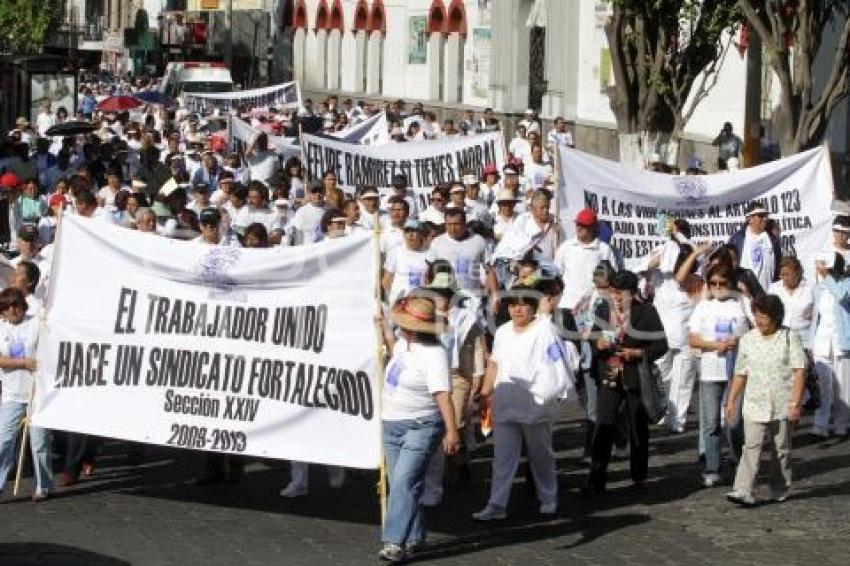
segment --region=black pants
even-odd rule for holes
[[[607,478],[607,468],[616,435],[618,414],[621,406],[625,404],[625,414],[629,422],[630,456],[630,469],[631,479],[637,483],[646,480],[648,468],[648,447],[649,429],[648,416],[641,402],[639,391],[626,391],[622,387],[612,388],[600,386],[598,392],[596,428],[592,446],[592,461],[590,475],[590,482],[593,487],[604,488]]]
[[[65,460],[63,471],[76,479],[79,475],[84,462],[94,462],[100,443],[99,437],[77,433],[67,433],[66,437],[65,454]]]

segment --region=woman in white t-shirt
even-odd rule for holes
[[[376,321],[392,355],[384,373],[382,393],[382,433],[390,491],[382,537],[384,545],[378,555],[382,559],[396,562],[408,558],[423,546],[425,539],[424,511],[422,500],[426,473],[432,453],[442,438],[445,452],[451,456],[458,451],[460,444],[451,398],[451,381],[448,355],[438,337],[440,327],[434,302],[428,298],[414,295],[397,301],[391,312],[392,320],[400,330],[400,337],[395,339],[380,315]]]
[[[785,256],[780,262],[780,280],[771,284],[768,293],[779,297],[784,307],[784,318],[781,325],[799,333],[805,347],[809,349],[808,336],[813,316],[814,294],[814,287],[804,277],[803,267],[798,259],[793,256]]]
[[[2,376],[2,398],[0,402],[0,493],[14,461],[19,427],[26,414],[33,384],[33,373],[36,369],[35,351],[39,332],[39,322],[37,318],[26,314],[28,309],[24,293],[16,288],[8,288],[0,292],[0,370]],[[50,450],[49,431],[39,427],[29,426],[30,439],[35,471],[35,489],[32,501],[41,501],[47,498],[49,490],[54,488],[50,463]]]
[[[690,346],[701,351],[700,364],[700,416],[705,458],[705,466],[703,472],[703,484],[707,487],[712,487],[721,481],[720,471],[721,457],[721,410],[729,381],[732,377],[738,340],[748,329],[747,317],[742,304],[734,291],[737,287],[734,272],[726,266],[718,265],[709,270],[706,277],[710,295],[698,303],[688,323]]]
[[[388,254],[384,264],[383,287],[387,294],[388,304],[392,305],[415,289],[424,285],[428,268],[428,261],[432,260],[431,255],[427,249],[423,249],[424,237],[424,226],[418,220],[407,220],[404,225],[403,232],[404,245],[393,248]]]
[[[514,477],[519,463],[522,445],[524,441],[540,505],[539,510],[542,515],[554,515],[557,510],[557,486],[552,439],[552,426],[557,405],[556,400],[563,397],[570,388],[573,378],[571,370],[565,362],[567,358],[566,348],[549,317],[534,317],[538,310],[540,293],[531,287],[519,285],[513,287],[507,295],[508,312],[511,320],[500,326],[495,335],[492,351],[481,390],[481,395],[486,398],[492,393],[492,411],[494,426],[494,450],[493,473],[489,500],[485,508],[472,515],[475,520],[486,521],[504,519]]]

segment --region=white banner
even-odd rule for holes
[[[301,147],[296,138],[281,136],[276,136],[266,132],[269,142],[269,148],[287,160],[292,157],[296,157],[301,158]],[[248,145],[253,144],[258,134],[264,133],[237,117],[233,116],[231,119],[231,137]]]
[[[301,248],[271,249],[240,249],[169,240],[69,215],[63,221],[52,272],[51,304],[38,347],[39,372],[34,402],[33,425],[183,448],[313,462],[361,468],[377,468],[380,456],[379,422],[375,356],[372,234],[356,235]],[[96,258],[96,274],[91,270],[92,258]]]
[[[330,133],[329,135],[335,138],[348,143],[355,143],[365,145],[381,145],[390,142],[388,123],[386,112],[382,111],[362,122],[340,131]]]
[[[484,134],[447,139],[416,142],[395,143],[373,146],[350,144],[320,136],[306,134],[302,136],[305,162],[311,178],[322,178],[324,171],[335,170],[339,186],[351,190],[360,185],[372,185],[380,189],[389,190],[394,175],[402,174],[407,177],[409,187],[419,192],[427,191],[437,185],[461,178],[462,172],[467,170],[478,176],[485,165],[494,164],[501,169],[505,161],[504,148],[501,131]]]
[[[293,81],[276,85],[254,89],[230,92],[214,93],[198,93],[186,92],[182,94],[183,103],[190,111],[195,112],[211,111],[213,109],[227,110],[241,106],[252,108],[273,106],[287,108],[298,108],[301,104],[300,87],[297,82]]]
[[[596,211],[600,220],[610,223],[613,232],[612,247],[620,251],[629,270],[640,270],[649,251],[665,242],[668,237],[659,233],[657,225],[660,214],[688,220],[692,227],[694,241],[726,242],[732,234],[743,227],[746,203],[759,200],[780,225],[783,253],[798,256],[808,272],[816,255],[830,243],[833,189],[829,152],[824,148],[817,148],[780,160],[735,172],[696,176],[675,176],[639,170],[561,146],[559,156],[561,161],[558,205],[560,218],[568,234],[574,233],[573,219],[582,208],[589,207]]]

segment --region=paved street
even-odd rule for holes
[[[486,501],[485,478],[489,478],[490,446],[481,447],[476,454],[474,487],[468,490],[452,485],[442,506],[429,512],[430,545],[420,562],[431,564],[719,564],[727,566],[758,564],[844,564],[850,529],[850,442],[834,439],[813,444],[801,428],[795,436],[794,463],[796,490],[787,504],[763,504],[754,509],[738,509],[723,500],[728,486],[702,490],[695,465],[696,429],[694,422],[683,436],[671,436],[655,428],[651,452],[651,489],[638,493],[629,488],[627,462],[618,462],[613,465],[611,491],[604,501],[589,502],[581,498],[577,488],[585,474],[579,463],[580,428],[578,420],[565,420],[556,434],[561,492],[561,512],[555,520],[541,522],[521,480],[515,486],[508,521],[484,526],[468,517]],[[284,500],[277,493],[285,483],[285,467],[278,463],[253,462],[242,485],[198,488],[190,482],[204,467],[200,454],[152,449],[141,467],[127,466],[123,443],[106,443],[95,479],[75,486],[40,504],[10,497],[11,485],[0,508],[0,565],[160,565],[373,564],[378,546],[378,510],[373,473],[357,473],[340,492],[329,490],[323,469],[312,469],[312,495],[300,500]]]

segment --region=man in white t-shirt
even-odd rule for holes
[[[400,196],[393,196],[389,198],[388,211],[389,221],[382,231],[380,242],[380,250],[384,258],[388,257],[393,250],[403,244],[403,228],[408,218],[409,210],[409,204],[406,199]]]
[[[554,129],[548,133],[546,140],[547,149],[552,152],[556,151],[558,147],[574,147],[574,140],[571,132],[567,130],[567,125],[566,120],[561,116],[557,116],[554,121]]]
[[[242,207],[234,220],[233,224],[236,229],[243,229],[252,224],[259,223],[265,226],[266,230],[270,232],[277,217],[276,213],[269,208],[268,199],[269,191],[261,181],[252,181],[247,188],[247,201],[246,206]]]
[[[751,270],[755,275],[763,289],[769,289],[771,282],[778,280],[778,267],[782,257],[781,246],[779,239],[767,232],[768,211],[761,202],[755,201],[748,205],[746,213],[746,227],[737,232],[730,238],[729,243],[737,249],[740,267]]]
[[[449,201],[448,193],[443,186],[437,186],[431,191],[430,200],[430,204],[420,215],[420,220],[424,222],[428,222],[441,227],[445,221],[445,211]]]
[[[598,223],[596,213],[591,209],[584,209],[579,212],[575,219],[576,236],[560,244],[555,254],[554,263],[562,275],[564,289],[558,307],[574,313],[577,307],[588,300],[594,290],[593,279],[594,271],[601,261],[606,260],[616,267],[617,263],[613,252],[609,245],[598,239]]]
[[[420,211],[420,207],[418,202],[414,193],[408,189],[408,184],[407,177],[402,174],[395,174],[392,179],[392,191],[384,197],[381,210],[388,211],[390,207],[390,198],[395,197],[404,198],[408,203],[408,218],[418,219]]]
[[[431,245],[431,252],[435,259],[442,259],[448,261],[453,267],[458,284],[461,289],[475,293],[483,290],[486,284],[491,291],[496,291],[491,284],[485,266],[489,264],[489,255],[486,242],[482,237],[467,230],[467,218],[463,209],[448,207],[445,214],[445,223],[446,233],[434,239]]]
[[[250,179],[260,181],[268,185],[271,180],[281,167],[278,155],[274,152],[269,150],[268,145],[268,137],[266,133],[262,132],[257,137],[254,143],[246,152],[246,158],[250,172]]]
[[[404,224],[403,233],[404,245],[395,247],[387,256],[384,266],[384,272],[382,280],[382,286],[387,295],[387,301],[391,306],[399,299],[425,284],[429,263],[433,259],[428,250],[423,248],[424,238],[424,228],[418,220],[409,219]]]
[[[531,147],[529,142],[526,137],[526,126],[518,125],[515,130],[515,136],[509,144],[508,151],[515,159],[523,162],[530,157],[531,151]]]
[[[316,242],[321,239],[320,222],[326,210],[324,199],[325,194],[322,182],[318,180],[313,180],[310,184],[308,194],[308,202],[297,210],[292,221],[293,234],[295,241],[295,245],[301,245]]]
[[[364,186],[360,191],[358,197],[358,204],[360,215],[356,224],[366,230],[373,230],[375,222],[375,215],[378,214],[378,221],[383,229],[388,222],[388,217],[386,212],[381,210],[379,206],[380,200],[380,196],[376,187],[372,186]]]

